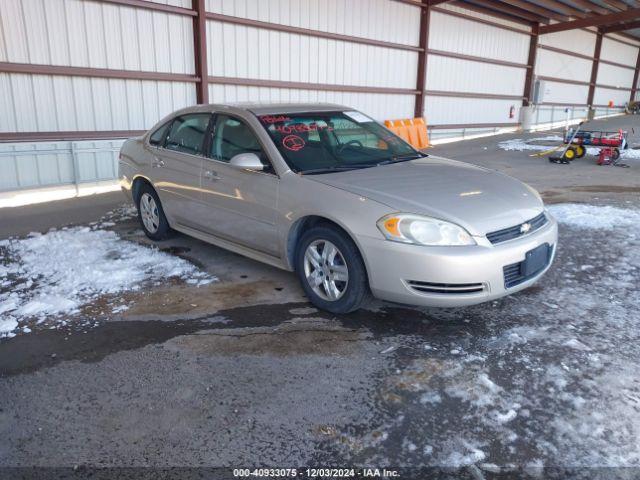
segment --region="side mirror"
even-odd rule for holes
[[[255,171],[261,171],[265,168],[257,154],[253,153],[247,152],[249,153],[242,153],[236,155],[230,159],[230,165],[240,169],[243,169]]]

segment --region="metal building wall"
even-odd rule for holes
[[[379,119],[412,117],[421,104],[434,138],[470,135],[516,128],[523,99],[531,35],[531,27],[449,4],[431,6],[427,43],[421,32],[421,7],[397,0],[205,0],[202,16],[197,13],[202,3],[186,0],[0,0],[0,143],[0,191],[38,186],[109,179],[115,175],[116,152],[122,138],[148,128],[166,113],[208,97],[210,102],[256,101],[275,102],[331,102],[350,105]],[[581,30],[541,35],[535,74],[548,82],[547,104],[538,107],[537,122],[552,120],[569,107],[573,117],[585,115],[595,38],[593,31]],[[630,92],[639,43],[612,34],[604,37],[594,102],[606,114],[605,102],[621,102]],[[201,30],[206,30],[206,64],[193,57]],[[419,62],[426,56],[425,85],[419,85]]]
[[[632,89],[636,62],[638,55],[640,42],[635,42],[626,38],[622,39],[614,34],[604,36],[602,43],[599,66],[597,74],[596,86],[594,94],[594,105],[607,106],[611,101],[616,106],[625,105],[630,99],[630,94]]]
[[[389,118],[404,118],[413,116],[418,58],[417,51],[399,49],[269,29],[267,25],[257,27],[209,19],[207,25],[209,75],[215,78],[209,87],[211,101],[332,102],[346,104],[362,110],[380,121]],[[406,4],[384,0],[331,0],[324,2],[305,0],[260,1],[256,0],[206,0],[207,12],[230,17],[247,19],[288,27],[301,28],[416,47],[418,45],[420,9]],[[380,91],[351,91],[358,89],[350,87],[375,88]],[[324,85],[323,89],[313,88],[319,84]]]
[[[440,127],[431,132],[433,138],[458,137],[462,134],[472,134],[517,126],[522,101],[531,29],[523,25],[486,16],[457,6],[442,5],[432,11],[429,32],[429,52],[427,62],[425,112],[428,122]],[[486,24],[477,20],[487,20]]]
[[[544,100],[542,105],[537,107],[535,114],[535,123],[542,124],[554,123],[568,118],[574,120],[587,119],[589,107],[593,108],[596,117],[620,113],[630,98],[638,52],[638,48],[630,43],[638,43],[614,34],[604,34],[595,79],[593,100],[589,106],[589,95],[596,45],[597,29],[589,28],[540,35],[535,73],[536,78],[544,81]]]
[[[23,65],[48,65],[86,69],[105,69],[190,75],[194,73],[192,19],[183,16],[106,3],[77,0],[1,0],[0,5],[0,62]],[[80,75],[46,75],[26,73],[0,73],[0,132],[29,132],[135,131],[147,129],[163,116],[174,110],[195,103],[195,90],[193,82],[167,81],[91,77]],[[0,191],[77,182],[96,182],[116,178],[117,152],[122,140],[100,142],[75,141],[12,143],[0,144]],[[190,0],[155,0],[160,3],[178,6],[189,6]]]
[[[536,77],[544,81],[545,89],[543,102],[548,106],[567,107],[586,107],[595,45],[595,34],[583,30],[572,30],[542,35],[539,36],[539,40],[535,73]]]

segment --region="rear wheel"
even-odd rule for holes
[[[151,239],[157,241],[163,240],[170,237],[172,233],[162,207],[158,196],[154,189],[149,185],[145,183],[140,188],[137,205],[139,221],[146,235]]]
[[[575,145],[576,158],[582,158],[585,156],[586,152],[586,151],[585,147],[581,145],[577,145],[576,147]]]
[[[614,160],[618,160],[620,157],[620,150],[617,148],[615,148],[612,153],[612,159]]]
[[[369,292],[365,267],[359,251],[353,241],[345,234],[336,228],[329,226],[318,226],[310,229],[303,234],[298,244],[295,263],[296,271],[302,286],[308,298],[315,306],[333,313],[340,314],[348,313],[359,309]]]

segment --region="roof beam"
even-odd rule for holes
[[[605,15],[606,14],[610,13],[610,10],[602,7],[592,2],[585,0],[572,0],[573,3],[579,7],[583,8],[588,11]]]
[[[595,14],[582,19],[550,25],[540,26],[540,34],[544,34],[581,28],[595,26],[610,25],[626,21],[634,20],[640,17],[640,8],[633,8],[625,11],[603,15]]]
[[[475,5],[483,8],[487,10],[487,14],[503,13],[529,22],[549,24],[549,19],[539,15],[534,14],[522,9],[499,3],[493,0],[464,0],[464,3],[468,5]]]
[[[587,15],[584,12],[568,5],[560,2],[556,0],[538,0],[537,3],[547,8],[559,11],[563,14],[571,16],[578,18],[583,18]]]
[[[568,21],[571,19],[567,16],[553,11],[522,0],[499,0],[500,2],[529,11],[535,14],[539,14],[545,18],[553,19],[559,21]]]
[[[453,5],[461,7],[469,10],[499,18],[513,22],[519,23],[530,27],[535,23],[523,18],[513,16],[501,11],[496,10],[492,10],[466,1],[456,0],[449,2]],[[440,11],[446,11],[445,9]]]
[[[629,6],[625,3],[619,0],[604,0],[604,3],[619,10],[625,10],[629,8]]]
[[[602,29],[604,33],[608,33],[619,32],[631,29],[640,28],[640,19],[633,22],[629,22],[618,25],[607,27],[603,27]]]

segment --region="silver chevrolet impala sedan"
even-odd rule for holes
[[[143,136],[126,141],[120,153],[119,174],[122,189],[137,206],[141,226],[148,237],[159,241],[178,231],[229,250],[296,273],[308,298],[318,307],[334,313],[352,312],[363,305],[370,294],[383,300],[423,306],[454,307],[480,303],[514,293],[531,285],[547,271],[554,257],[557,241],[557,225],[536,191],[514,178],[483,168],[422,153],[361,112],[343,106],[327,104],[234,105],[204,105],[184,109],[167,116]]]

